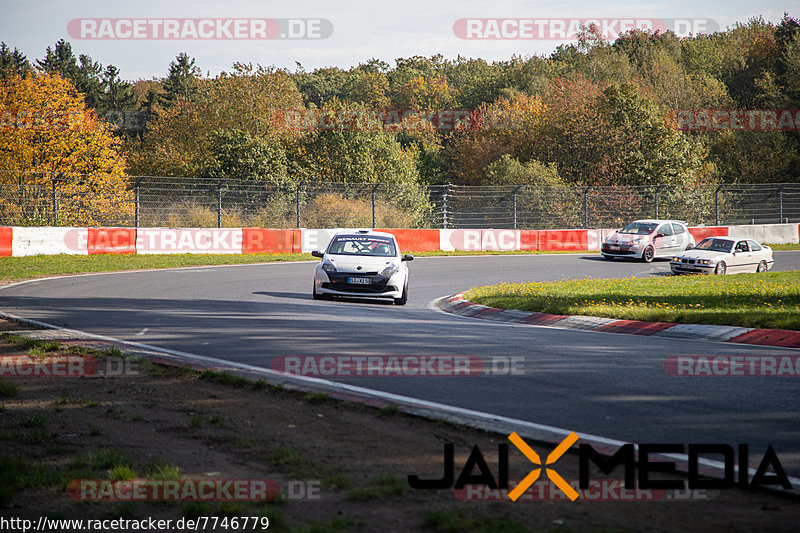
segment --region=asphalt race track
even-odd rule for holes
[[[603,261],[598,255],[548,255],[417,258],[411,265],[410,301],[406,307],[360,300],[312,301],[313,263],[271,264],[167,270],[63,277],[18,284],[0,289],[0,309],[25,318],[170,349],[267,367],[277,355],[469,355],[481,357],[523,357],[525,374],[466,377],[437,377],[347,378],[346,383],[630,442],[750,444],[752,462],[772,443],[789,475],[800,476],[800,378],[685,378],[668,376],[663,361],[671,355],[800,355],[800,350],[510,325],[452,316],[430,308],[432,300],[473,287],[497,282],[664,275],[670,271],[668,262]],[[776,252],[776,270],[800,269],[800,252]]]

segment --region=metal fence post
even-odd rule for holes
[[[716,187],[715,192],[715,225],[718,226],[720,225],[719,202],[719,194],[722,188],[722,185],[720,185]]]
[[[63,177],[63,173],[59,173],[52,181],[52,220],[53,226],[58,226],[58,203],[57,188],[57,184]]]
[[[778,191],[779,209],[779,219],[778,223],[783,223],[783,192],[786,186],[786,184],[782,184],[779,189]]]
[[[521,185],[516,187],[512,193],[513,211],[513,229],[517,229],[518,225],[518,219],[517,221],[518,213],[518,207],[517,198],[518,192],[522,187]]]
[[[591,185],[584,190],[584,228],[589,229],[589,210],[588,195],[592,188]]]
[[[135,179],[135,214],[134,227],[138,228],[140,219],[140,187],[141,177]]]
[[[217,194],[218,206],[217,212],[218,210],[218,228],[222,228],[222,191],[224,180],[219,182],[218,181]]]
[[[299,228],[301,227],[301,213],[300,209],[301,201],[301,190],[305,182],[301,181],[298,185],[295,192],[296,196],[296,227]]]
[[[449,190],[452,185],[448,183],[445,187],[444,192],[442,197],[443,215],[443,229],[448,229],[447,206],[447,201]]]
[[[658,187],[657,185],[654,195],[654,203],[655,215],[655,219],[659,219],[659,198],[660,190],[665,187],[663,185],[659,185]]]
[[[376,226],[376,192],[380,184],[376,184],[373,188],[371,193],[372,211],[372,228],[374,229]]]

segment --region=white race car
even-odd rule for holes
[[[650,262],[655,258],[671,258],[675,253],[684,251],[695,244],[695,240],[690,233],[685,222],[676,220],[668,220],[648,219],[635,221],[624,228],[607,237],[602,244],[601,251],[603,258],[610,260],[618,257],[639,259],[646,262]]]
[[[366,230],[337,233],[331,240],[325,252],[313,251],[311,255],[323,259],[315,268],[313,291],[313,299],[326,299],[331,296],[390,298],[398,305],[405,305],[408,298],[408,271],[407,262],[413,260],[412,255],[401,255],[396,239],[393,234]]]
[[[768,246],[762,245],[751,239],[719,236],[706,238],[693,248],[679,255],[675,255],[670,262],[671,269],[674,274],[688,273],[727,274],[746,272],[765,272],[773,266],[774,262],[772,249]]]

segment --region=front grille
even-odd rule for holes
[[[331,283],[322,283],[322,288],[345,292],[371,294],[376,294],[398,290],[394,286],[388,285],[385,282],[383,283],[368,285],[353,285],[345,282]]]
[[[376,272],[352,273],[347,273],[337,272],[335,273],[328,273],[330,283],[323,283],[323,288],[328,288],[334,290],[345,292],[360,293],[380,293],[395,289],[387,286],[389,279],[381,276],[378,276]],[[367,284],[349,284],[347,279],[352,277],[364,277],[371,278],[371,283]]]
[[[630,251],[630,245],[614,245],[618,247],[617,249],[611,249],[611,245],[604,243],[601,248],[602,251],[605,252],[623,254],[629,254],[634,253]]]

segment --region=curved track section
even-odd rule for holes
[[[796,378],[679,378],[666,375],[663,364],[670,355],[800,355],[799,350],[501,324],[446,315],[430,308],[431,300],[475,286],[507,281],[536,281],[569,278],[668,275],[668,263],[605,262],[597,256],[567,255],[419,258],[411,264],[411,294],[407,307],[357,300],[315,301],[310,298],[313,263],[272,264],[166,270],[50,278],[0,288],[0,308],[15,315],[65,327],[179,351],[269,368],[275,357],[302,355],[364,356],[419,355],[468,355],[488,360],[493,357],[520,358],[522,372],[517,375],[484,375],[472,377],[435,377],[347,378],[338,381],[381,391],[630,442],[717,442],[750,444],[754,457],[772,443],[789,475],[800,475],[800,381]],[[800,252],[776,253],[776,270],[800,265]]]

